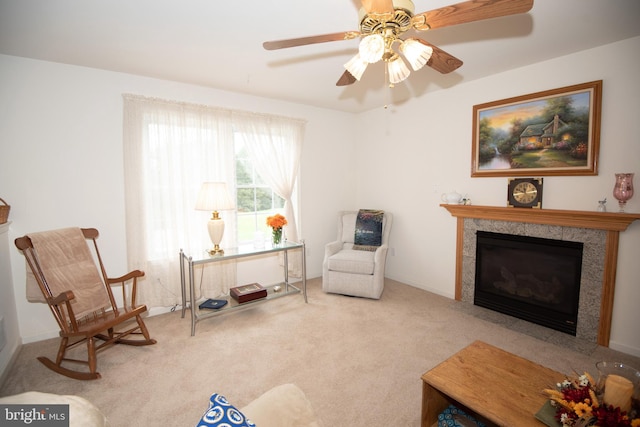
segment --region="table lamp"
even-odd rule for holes
[[[207,252],[212,255],[223,255],[224,251],[219,246],[224,233],[224,222],[219,215],[219,210],[231,210],[235,209],[235,205],[230,196],[225,182],[204,182],[201,187],[198,196],[195,207],[196,210],[212,211],[212,215],[207,224],[209,235],[214,247]]]

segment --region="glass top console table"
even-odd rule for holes
[[[191,318],[191,335],[195,336],[195,327],[199,320],[250,307],[263,302],[295,293],[302,293],[306,304],[307,303],[306,280],[306,254],[304,240],[299,243],[286,241],[276,246],[266,245],[265,248],[257,249],[250,245],[229,249],[225,248],[224,254],[211,255],[205,250],[193,255],[185,253],[181,248],[179,255],[182,298],[182,319],[185,315],[187,304],[190,308]],[[194,266],[204,264],[248,257],[283,252],[283,260],[284,282],[266,286],[267,296],[263,298],[243,303],[239,303],[229,296],[216,297],[216,299],[227,299],[227,304],[221,308],[212,310],[208,309],[200,310],[195,298]],[[302,281],[301,288],[289,283],[288,261],[289,251],[300,250],[302,255],[301,266]]]

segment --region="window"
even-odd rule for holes
[[[252,242],[255,231],[266,230],[265,217],[276,211],[282,212],[288,219],[288,238],[298,241],[294,204],[305,121],[277,116],[244,112],[124,94],[124,139],[125,199],[128,267],[145,270],[148,286],[140,286],[140,300],[150,307],[171,306],[181,303],[178,255],[180,249],[193,253],[204,250],[211,245],[206,229],[209,213],[194,210],[197,193],[203,181],[223,181],[236,186],[237,215],[221,212],[225,222],[225,233],[221,246],[234,247],[240,242]],[[217,271],[200,282],[199,293],[214,296],[227,292],[230,283],[235,283],[235,265],[220,265]],[[299,268],[290,259],[291,272]]]
[[[235,138],[236,177],[237,215],[237,239],[240,244],[253,241],[256,230],[268,235],[270,231],[266,223],[267,217],[284,208],[284,199],[276,194],[261,178],[255,168],[242,138]]]

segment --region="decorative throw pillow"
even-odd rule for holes
[[[224,396],[217,394],[213,394],[210,398],[209,408],[198,423],[196,427],[256,427],[256,425],[248,419],[236,408],[228,402]]]
[[[384,211],[382,210],[360,209],[357,216],[354,240],[354,249],[356,250],[375,251],[382,243],[382,228],[384,216]]]
[[[483,423],[477,420],[460,409],[450,404],[438,417],[437,427],[462,427],[470,425],[481,427],[487,427]]]

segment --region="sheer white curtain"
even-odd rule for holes
[[[204,181],[226,181],[235,201],[235,161],[233,138],[232,111],[124,94],[124,152],[127,246],[129,267],[144,270],[147,278],[139,289],[141,301],[151,307],[172,306],[181,303],[179,267],[179,250],[183,248],[188,255],[203,251],[212,246],[205,227],[211,213],[194,210],[199,188]],[[196,272],[196,296],[209,298],[228,293],[229,284],[235,284],[235,261],[208,264]],[[235,212],[221,213],[226,225],[221,247],[236,247],[235,236]]]
[[[305,125],[304,121],[267,115],[251,114],[243,114],[235,112],[233,119],[234,127],[237,131],[237,137],[242,138],[248,151],[255,169],[265,182],[281,197],[285,200],[284,214],[288,224],[283,228],[287,240],[299,242],[297,222],[292,199],[299,171]],[[300,276],[301,264],[301,257],[290,257],[289,268],[292,274]]]

